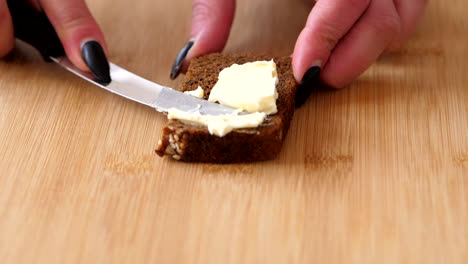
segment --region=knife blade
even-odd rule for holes
[[[14,28],[15,37],[37,49],[46,61],[53,61],[67,70],[99,87],[134,101],[147,105],[156,109],[161,112],[166,112],[171,108],[176,108],[180,110],[189,112],[198,111],[202,114],[218,115],[225,114],[237,114],[239,111],[233,108],[197,98],[147,80],[120,67],[110,62],[110,68],[111,82],[107,84],[103,84],[96,79],[93,74],[81,71],[70,62],[65,55],[65,52],[56,32],[48,18],[44,13],[33,8],[27,0],[7,0],[8,7],[10,11]]]
[[[50,57],[50,59],[67,70],[99,87],[126,98],[154,108],[160,112],[167,112],[172,108],[176,108],[183,111],[190,112],[199,112],[206,115],[219,115],[236,114],[239,112],[237,109],[207,101],[172,89],[147,80],[122,68],[115,64],[110,63],[110,72],[112,81],[108,84],[103,84],[96,79],[92,73],[82,71],[73,65],[67,57],[63,56],[59,57]]]

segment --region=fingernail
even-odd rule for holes
[[[82,57],[84,61],[91,71],[95,76],[98,80],[104,84],[108,84],[111,82],[110,71],[109,63],[102,47],[97,41],[92,40],[86,42],[82,47]]]
[[[320,74],[321,69],[320,66],[313,66],[307,70],[302,79],[301,84],[299,84],[296,94],[296,106],[297,108],[303,105],[306,101],[314,89],[315,86],[316,88],[319,84],[319,80]]]
[[[193,39],[192,41],[191,39],[180,51],[177,56],[172,67],[170,75],[170,78],[173,80],[177,77],[180,71],[180,68],[184,61],[189,51],[192,47],[194,43]]]

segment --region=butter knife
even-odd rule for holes
[[[15,37],[20,40],[29,44],[39,51],[45,60],[54,62],[76,75],[99,87],[126,98],[154,108],[160,112],[166,112],[173,107],[183,111],[192,112],[198,111],[202,114],[216,115],[227,114],[237,114],[238,110],[230,107],[218,104],[197,98],[147,80],[120,67],[110,62],[110,69],[111,83],[103,83],[91,73],[82,71],[73,65],[66,56],[62,45],[53,27],[45,14],[36,10],[25,0],[8,0],[7,3],[11,13],[14,27]]]

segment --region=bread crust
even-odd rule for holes
[[[163,134],[155,152],[161,156],[167,155],[177,160],[188,162],[233,163],[261,161],[273,159],[277,157],[281,150],[282,144],[287,133],[295,108],[295,99],[297,84],[294,78],[291,65],[291,58],[287,57],[273,58],[277,66],[278,77],[279,81],[277,87],[278,94],[277,105],[278,112],[273,115],[269,115],[263,123],[257,128],[236,129],[222,137],[210,134],[206,127],[187,124],[177,120],[170,120],[163,130]],[[221,70],[235,63],[240,64],[262,60],[271,60],[273,57],[243,54],[235,54],[229,55],[216,53],[193,59],[184,80],[179,90],[184,91],[196,90],[200,85],[205,93],[204,98],[207,99],[211,90],[216,83]]]

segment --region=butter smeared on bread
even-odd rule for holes
[[[259,126],[264,121],[266,117],[266,113],[260,112],[251,113],[239,115],[203,115],[198,112],[193,113],[187,112],[173,108],[168,111],[168,119],[173,120],[177,120],[191,124],[203,126],[207,127],[210,134],[222,137],[229,133],[234,129],[247,128],[255,128]]]
[[[295,98],[297,85],[293,76],[290,58],[273,58],[277,66],[278,82],[276,87],[278,95],[276,102],[277,111],[274,115],[269,115],[259,127],[251,128],[236,129],[223,137],[211,135],[206,127],[192,125],[176,120],[170,120],[163,130],[163,134],[156,151],[160,156],[168,155],[177,160],[192,162],[230,163],[259,161],[273,159],[279,154],[284,139],[286,135],[294,112]],[[203,88],[205,100],[209,97],[211,90],[218,80],[220,71],[234,64],[243,64],[256,61],[270,61],[272,57],[262,56],[240,55],[211,54],[192,60],[184,82],[181,87],[181,91],[189,91],[196,90],[199,86]]]

